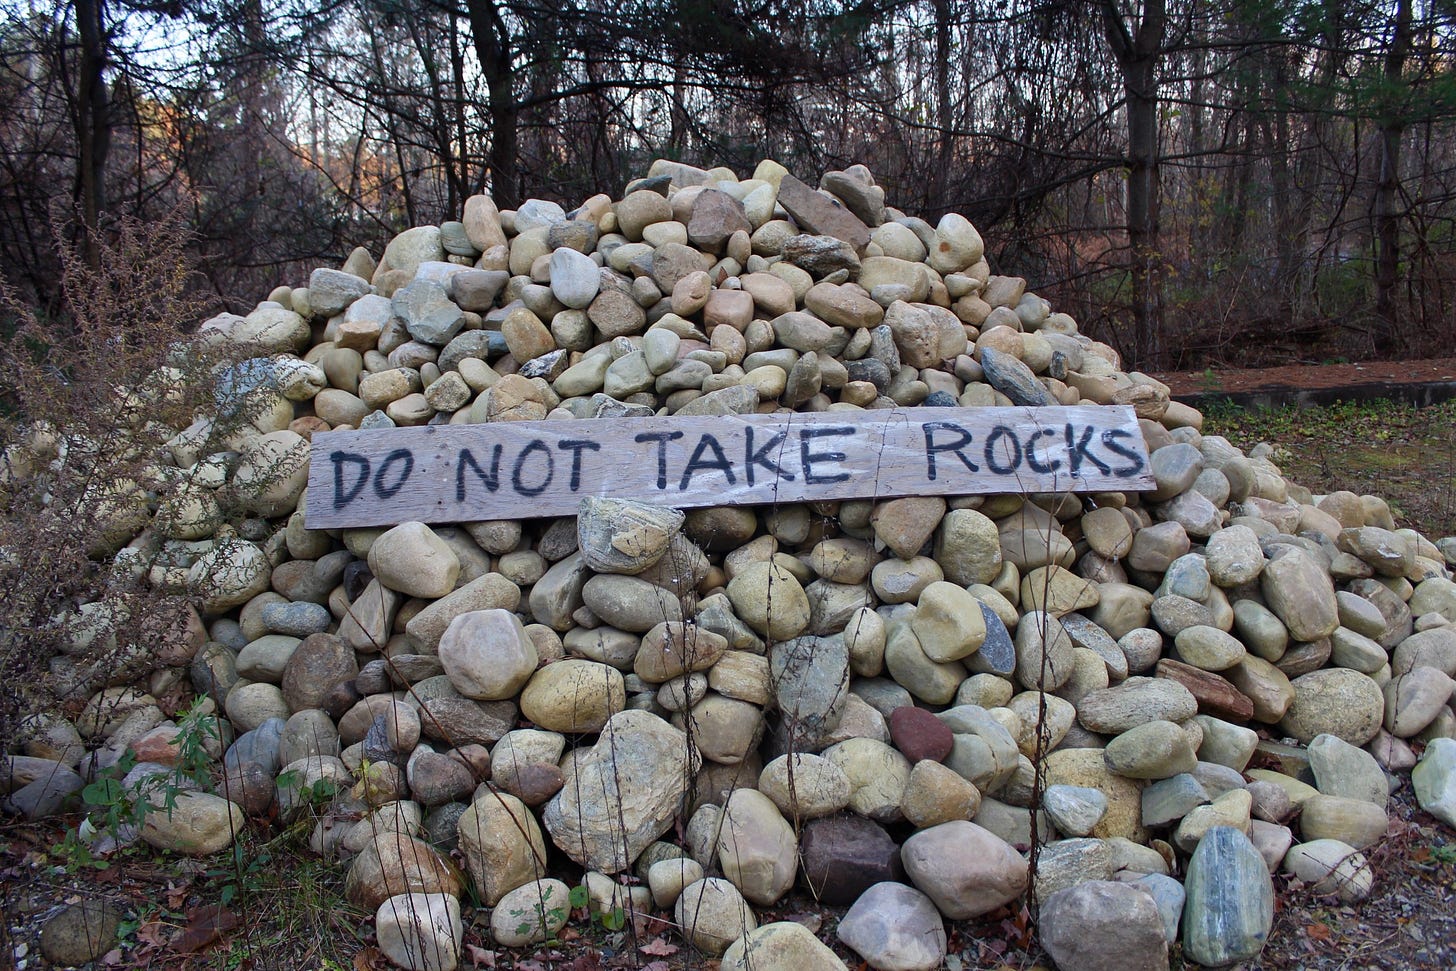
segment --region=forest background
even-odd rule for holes
[[[489,190],[503,209],[535,196],[574,205],[597,191],[616,195],[657,156],[747,173],[769,156],[806,179],[857,162],[868,166],[898,209],[930,219],[960,211],[982,230],[994,272],[1025,276],[1039,293],[1142,369],[1449,355],[1456,335],[1456,9],[1453,0],[514,0],[79,0],[62,3],[0,1],[0,270],[24,301],[66,327],[60,268],[69,253],[97,259],[125,220],[174,221],[199,269],[194,287],[214,310],[246,310],[278,283],[302,284],[309,269],[365,244],[375,253],[402,228],[457,218],[468,195]]]

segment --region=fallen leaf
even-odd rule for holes
[[[159,921],[148,921],[137,928],[136,937],[144,944],[160,947],[168,943],[169,937],[166,925]]]
[[[473,944],[465,944],[466,955],[473,967],[492,969],[496,967],[496,952]]]
[[[353,956],[353,964],[355,971],[380,971],[390,966],[382,951],[373,946],[364,948]]]
[[[668,942],[663,937],[657,937],[648,943],[639,947],[639,951],[650,956],[663,957],[671,956],[679,951],[678,947]]]
[[[221,905],[207,904],[194,909],[190,914],[189,924],[173,942],[174,949],[183,954],[190,954],[216,943],[225,933],[238,927],[241,922],[236,914]]]
[[[602,967],[598,951],[588,950],[574,958],[567,966],[568,971],[601,971]]]
[[[171,910],[175,911],[179,910],[186,901],[187,893],[187,885],[177,886],[169,884],[166,893],[166,897],[167,907]]]
[[[1315,940],[1326,942],[1332,939],[1332,932],[1329,926],[1323,923],[1317,923],[1308,924],[1305,929],[1307,936]]]
[[[641,971],[669,971],[669,966],[667,962],[658,960],[651,962],[641,968]]]

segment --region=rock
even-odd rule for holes
[[[1311,885],[1310,889],[1317,894],[1338,894],[1342,902],[1353,903],[1365,899],[1373,888],[1374,874],[1365,856],[1353,847],[1336,839],[1318,839],[1292,846],[1284,856],[1282,866],[1283,871]]]
[[[1385,698],[1377,684],[1366,675],[1342,667],[1312,671],[1290,681],[1295,696],[1279,723],[1282,730],[1307,745],[1319,734],[1331,734],[1352,745],[1361,746],[1370,741],[1380,729],[1385,713]]]
[[[553,252],[549,261],[550,285],[553,296],[569,309],[586,309],[596,297],[600,289],[601,270],[589,255],[562,246]]]
[[[1063,785],[1051,785],[1043,793],[1043,808],[1061,833],[1070,837],[1087,836],[1106,814],[1108,803],[1106,796],[1097,789],[1079,786]]]
[[[974,818],[981,805],[981,794],[973,784],[952,768],[933,761],[925,760],[916,763],[912,768],[901,799],[900,808],[906,819],[918,828],[926,828],[944,822]]]
[[[1197,765],[1197,758],[1189,744],[1188,737],[1177,724],[1164,720],[1153,720],[1137,726],[1119,735],[1108,743],[1104,753],[1107,764],[1115,773],[1132,778],[1149,779],[1162,779],[1190,771]]]
[[[868,818],[886,822],[894,821],[901,815],[899,807],[911,770],[907,759],[887,744],[871,738],[852,738],[827,748],[822,754],[843,771],[851,784],[850,808]]]
[[[808,599],[798,580],[775,562],[752,563],[736,574],[728,583],[726,593],[738,616],[754,630],[774,640],[787,640],[800,634],[809,624],[811,613]]]
[[[492,938],[503,947],[526,947],[555,938],[571,916],[570,889],[563,881],[552,878],[544,878],[521,885],[502,896],[491,913],[490,925]]]
[[[98,959],[115,945],[123,915],[109,902],[96,899],[85,899],[65,906],[47,920],[41,929],[38,942],[41,954],[56,967],[68,967],[86,965]]]
[[[192,856],[206,856],[230,846],[247,822],[242,808],[222,797],[202,792],[183,792],[176,795],[169,807],[155,807],[149,810],[143,819],[141,833],[143,840],[153,847]]]
[[[869,230],[862,221],[851,212],[838,206],[793,176],[785,174],[779,186],[777,201],[793,218],[797,224],[809,232],[842,240],[854,251],[862,253],[869,242]]]
[[[1305,838],[1310,840],[1326,838],[1338,839],[1358,849],[1364,849],[1384,839],[1388,818],[1384,808],[1364,800],[1318,794],[1303,801],[1301,806],[1300,829]]]
[[[1092,879],[1051,894],[1042,901],[1038,924],[1040,942],[1059,967],[1106,971],[1137,969],[1156,971],[1168,968],[1168,947],[1162,918],[1152,895],[1136,884]]]
[[[478,796],[460,818],[458,828],[459,845],[476,892],[487,906],[493,906],[511,891],[540,879],[545,875],[546,851],[540,828],[532,811],[521,801],[508,793],[487,791]]]
[[[307,636],[292,653],[284,670],[281,685],[282,694],[289,708],[294,711],[321,708],[339,685],[349,682],[358,674],[359,669],[354,651],[337,635],[321,633]]]
[[[919,891],[900,883],[882,882],[870,887],[858,898],[841,919],[835,931],[838,939],[859,954],[869,966],[884,971],[931,971],[941,966],[946,954],[947,940],[943,921],[930,898]]]
[[[1309,642],[1330,636],[1339,625],[1337,601],[1330,577],[1310,556],[1299,550],[1290,549],[1267,564],[1260,577],[1261,590],[1270,609],[1276,614],[1296,640]]]
[[[648,869],[648,883],[655,904],[661,909],[671,909],[685,887],[690,884],[702,879],[704,875],[702,865],[688,857],[677,857],[656,861]]]
[[[689,772],[693,770],[685,734],[648,712],[628,709],[611,717],[602,729],[598,742],[575,760],[573,782],[547,803],[541,817],[554,843],[579,864],[609,874],[626,869],[646,847],[670,829],[688,785]]]
[[[1436,738],[1429,743],[1419,762],[1411,772],[1412,786],[1418,802],[1422,809],[1449,825],[1456,826],[1456,740],[1448,738]]]
[[[351,903],[364,910],[375,910],[390,897],[410,893],[441,894],[458,897],[462,888],[458,872],[428,844],[400,833],[384,832],[371,839],[350,866],[344,885],[344,894]]]
[[[756,927],[757,923],[747,903],[730,881],[720,878],[704,878],[685,887],[674,906],[673,913],[676,924],[693,946],[711,957],[721,955],[734,942]]]
[[[953,741],[952,732],[943,722],[927,710],[911,706],[902,706],[892,711],[888,721],[893,744],[909,760],[912,765],[926,759],[937,762],[943,761],[951,752]]]
[[[819,755],[797,752],[776,758],[765,766],[758,780],[758,789],[771,800],[785,816],[796,819],[812,819],[838,812],[848,804],[851,792],[849,780],[838,766]]]
[[[1383,691],[1385,700],[1384,725],[1387,731],[1399,738],[1412,738],[1428,727],[1445,709],[1446,702],[1452,697],[1456,682],[1442,671],[1427,667],[1415,667],[1408,673],[1395,678],[1385,685]]]
[[[849,650],[843,638],[798,637],[772,646],[769,653],[770,673],[779,709],[785,719],[785,729],[795,744],[818,742],[838,725],[846,701],[850,677]]]
[[[980,349],[980,359],[985,375],[986,381],[1017,405],[1024,406],[1055,406],[1057,402],[1026,365],[1016,358],[987,346]]]
[[[446,596],[454,589],[460,570],[460,562],[454,551],[425,524],[417,522],[406,522],[389,529],[375,539],[369,550],[368,562],[370,571],[382,585],[407,596],[435,599]]]
[[[403,321],[411,337],[424,344],[443,347],[460,331],[464,324],[464,312],[449,297],[445,287],[441,283],[426,279],[416,279],[394,293],[392,300],[393,314]]]
[[[844,963],[804,925],[793,921],[783,921],[763,925],[748,932],[728,947],[719,965],[721,971],[768,971],[773,968],[788,971],[840,971]]]
[[[375,919],[375,931],[380,950],[396,965],[410,971],[453,971],[459,964],[463,934],[459,900],[453,895],[438,893],[407,893],[390,897],[378,906]]]
[[[1188,689],[1177,682],[1162,678],[1130,677],[1120,685],[1094,691],[1084,696],[1077,705],[1077,720],[1090,731],[1116,736],[1149,721],[1162,720],[1182,723],[1197,713],[1197,701]]]
[[[589,497],[583,499],[577,522],[578,540],[584,561],[593,570],[599,573],[638,574],[657,563],[667,551],[672,539],[681,529],[684,519],[682,512],[635,501]]]
[[[530,679],[520,696],[522,714],[544,730],[565,733],[587,733],[600,730],[610,717],[626,707],[626,693],[621,673],[608,665],[582,659],[566,659],[541,667]]]
[[[1028,868],[1024,859],[1007,843],[987,830],[969,821],[954,821],[919,831],[909,838],[902,847],[902,862],[911,881],[932,899],[941,913],[954,920],[963,920],[986,913],[1020,896],[1028,886]]]
[[[515,696],[536,671],[539,660],[536,648],[516,614],[502,609],[464,612],[454,618],[439,641],[438,655],[445,671],[456,691],[468,698],[490,701],[507,699]]]
[[[1183,919],[1183,946],[1186,956],[1199,964],[1218,967],[1255,958],[1260,953],[1273,925],[1274,897],[1268,866],[1245,834],[1231,827],[1216,827],[1205,834],[1190,858],[1184,883],[1186,896]]]
[[[1307,747],[1310,769],[1314,776],[1317,789],[1324,794],[1364,800],[1384,809],[1387,805],[1389,789],[1385,773],[1372,755],[1367,751],[1352,745],[1333,735],[1324,734],[1315,737]]]
[[[797,842],[792,829],[769,798],[753,789],[740,789],[732,794],[724,808],[717,844],[719,862],[724,874],[750,902],[765,906],[773,904],[792,886],[797,869]]]
[[[871,820],[855,815],[840,815],[811,821],[804,828],[800,851],[802,864],[801,879],[814,898],[825,904],[839,906],[851,903],[870,887],[880,882],[900,879],[903,875],[899,847],[883,828]]]

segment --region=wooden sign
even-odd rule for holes
[[[679,508],[879,497],[1039,492],[1145,491],[1154,488],[1144,441],[1131,407],[1078,406],[1030,408],[932,408],[680,418],[668,417],[467,424],[324,433],[313,435],[306,518],[309,528],[364,527],[415,521],[438,523],[576,515],[582,496],[636,499]]]

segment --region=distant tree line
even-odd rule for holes
[[[505,209],[532,195],[572,203],[596,192],[617,193],[656,156],[748,173],[759,158],[774,157],[805,178],[862,161],[901,210],[929,217],[962,211],[983,231],[995,271],[1019,275],[1140,367],[1448,353],[1456,332],[1456,4],[1453,0],[676,0],[73,0],[58,7],[9,8],[0,30],[0,271],[42,307],[56,302],[53,226],[84,251],[113,218],[181,212],[214,303],[238,309],[313,265],[416,224],[455,218],[468,195],[489,190]]]

